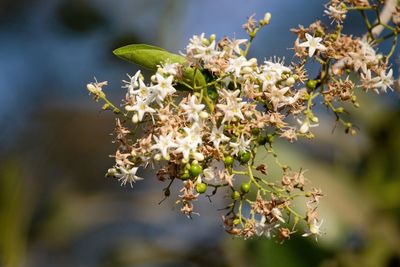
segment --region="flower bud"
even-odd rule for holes
[[[155,155],[154,158],[156,161],[160,161],[162,159],[162,155],[159,153]]]
[[[271,13],[267,12],[268,13],[265,13],[264,17],[261,22],[261,24],[265,25],[269,24],[272,16]]]
[[[193,154],[193,158],[197,161],[203,161],[204,159],[204,155],[201,153],[197,152]]]
[[[295,80],[293,76],[291,76],[286,80],[286,84],[289,86],[291,86],[295,84]]]
[[[132,121],[134,124],[138,123],[139,119],[137,114],[135,113],[132,117]]]
[[[205,119],[207,119],[209,115],[206,111],[201,111],[199,114],[200,118]]]
[[[318,117],[313,116],[312,118],[311,116],[311,121],[315,123],[318,123],[319,121]]]
[[[257,59],[256,58],[252,58],[248,60],[249,65],[252,66],[256,66],[257,64]]]
[[[215,34],[211,34],[209,40],[211,42],[212,42],[216,39],[216,35]]]
[[[106,174],[106,177],[113,177],[117,174],[117,170],[115,168],[112,168],[108,169],[108,170]]]
[[[98,87],[94,86],[92,83],[88,83],[90,84],[87,84],[87,88],[89,92],[93,94],[97,94],[98,92]]]

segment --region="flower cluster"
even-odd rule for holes
[[[115,166],[108,170],[107,176],[117,178],[122,185],[132,185],[143,178],[137,176],[138,168],[157,167],[158,180],[170,182],[163,190],[166,197],[171,196],[170,188],[174,182],[180,184],[181,188],[177,203],[182,213],[190,217],[195,213],[194,202],[203,194],[210,198],[220,192],[230,198],[223,219],[225,228],[228,233],[246,238],[257,236],[274,237],[284,241],[297,231],[297,226],[302,220],[307,227],[303,235],[317,237],[322,233],[317,207],[322,194],[321,190],[314,188],[308,189],[304,170],[294,170],[276,160],[282,171],[282,177],[274,180],[268,173],[268,166],[256,155],[261,148],[275,158],[274,141],[277,137],[293,142],[301,137],[312,138],[311,127],[317,127],[319,121],[313,112],[317,98],[333,111],[338,121],[343,123],[346,132],[355,133],[354,127],[340,116],[345,112],[343,107],[334,107],[347,100],[358,106],[355,92],[359,87],[366,91],[385,92],[393,86],[393,71],[387,67],[392,51],[387,55],[379,54],[376,49],[379,43],[390,38],[397,40],[398,23],[392,26],[380,21],[375,24],[367,23],[368,33],[365,37],[356,37],[342,33],[343,23],[349,10],[357,10],[363,14],[370,9],[378,12],[382,7],[380,1],[371,6],[367,0],[331,0],[325,12],[335,23],[336,27],[331,30],[318,21],[306,28],[302,26],[292,30],[297,37],[294,43],[294,51],[297,59],[287,65],[278,57],[260,63],[256,58],[246,58],[252,41],[260,29],[269,24],[271,16],[268,12],[262,20],[256,21],[252,15],[243,26],[249,35],[249,39],[231,39],[227,37],[217,40],[215,36],[195,35],[190,40],[183,59],[176,60],[177,55],[159,62],[154,74],[147,83],[140,70],[128,78],[123,87],[127,92],[121,109],[110,102],[103,91],[106,82],[88,84],[88,89],[95,99],[105,101],[104,109],[110,109],[120,116],[116,119],[115,136],[118,146],[115,156]],[[308,77],[305,64],[311,60],[321,65],[320,74],[315,78]],[[383,25],[392,31],[392,35],[381,37],[371,34],[373,27]],[[296,211],[293,201],[298,198],[305,198],[305,213]],[[393,17],[398,16],[398,8]],[[140,127],[140,135],[135,134]]]

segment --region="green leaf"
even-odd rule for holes
[[[159,47],[143,44],[132,44],[117,49],[112,52],[120,58],[129,62],[131,62],[148,69],[155,71],[157,70],[157,66],[164,62],[169,61],[172,63],[176,63],[184,65],[186,62],[186,58],[180,55],[168,52],[168,51]],[[207,83],[205,78],[199,69],[196,72],[194,68],[188,67],[184,69],[183,77],[183,81],[192,87],[194,82],[197,91],[202,88],[206,88]],[[209,99],[206,91],[205,97],[205,101],[209,103]],[[181,83],[181,87],[187,87],[182,84]]]
[[[168,60],[169,60],[173,63],[178,63],[182,64],[186,62],[185,57],[175,54],[169,52],[161,48],[154,46],[143,44],[132,44],[130,45],[124,46],[113,51],[114,54],[120,58],[125,60],[136,64],[148,69],[153,70],[157,70],[157,65]]]

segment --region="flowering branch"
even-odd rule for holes
[[[210,199],[220,193],[230,195],[230,203],[225,207],[224,226],[228,233],[246,238],[263,235],[283,241],[290,238],[302,220],[308,226],[303,235],[317,238],[321,233],[321,223],[317,209],[322,194],[321,190],[307,187],[303,169],[296,171],[279,161],[274,148],[275,138],[281,138],[293,142],[302,137],[314,138],[311,128],[318,126],[319,120],[314,111],[320,102],[331,111],[347,133],[356,134],[355,127],[341,116],[347,112],[341,104],[350,101],[355,107],[359,107],[355,93],[359,89],[364,91],[385,92],[394,85],[393,70],[389,68],[389,60],[395,51],[400,23],[400,9],[398,5],[391,16],[391,21],[379,18],[384,1],[350,0],[331,0],[326,6],[325,14],[329,16],[336,25],[332,29],[317,21],[307,27],[301,26],[291,31],[297,36],[294,45],[295,59],[288,65],[276,58],[259,63],[255,58],[246,59],[252,41],[263,27],[269,24],[272,14],[266,13],[262,20],[256,21],[253,14],[243,26],[250,40],[223,38],[217,41],[215,34],[208,37],[203,34],[191,38],[184,55],[173,54],[161,48],[140,44],[126,46],[113,51],[118,57],[152,70],[154,74],[147,84],[140,70],[123,83],[127,92],[122,105],[124,112],[111,103],[102,89],[108,82],[88,84],[87,88],[96,101],[100,99],[106,103],[102,108],[123,116],[122,120],[116,119],[115,136],[118,146],[115,156],[115,166],[108,170],[107,177],[116,177],[122,185],[132,185],[143,178],[137,175],[138,167],[157,166],[157,177],[162,181],[169,180],[169,184],[163,190],[165,198],[171,196],[170,188],[175,181],[182,186],[176,205],[180,206],[181,212],[191,218],[194,213],[194,202],[203,194]],[[362,38],[343,34],[343,22],[350,11],[359,12],[367,27],[367,35]],[[259,150],[264,150],[275,159],[276,163],[282,170],[282,176],[275,183],[268,171],[268,166],[256,158]],[[307,74],[306,65],[310,60],[320,65],[320,74],[312,80]],[[387,54],[377,53],[377,45],[392,38],[392,48]],[[304,214],[294,207],[293,200],[304,199],[306,210]],[[366,12],[374,12],[378,19],[371,25]],[[140,123],[143,133],[138,138],[132,134]],[[386,28],[391,33],[381,36],[377,26]],[[350,74],[357,78],[350,80]]]

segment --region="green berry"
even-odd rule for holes
[[[257,137],[257,143],[260,145],[265,145],[267,142],[267,137],[262,135],[261,135]]]
[[[190,178],[189,170],[185,169],[184,172],[180,177],[182,180],[186,180]]]
[[[227,156],[225,157],[224,158],[224,164],[227,166],[231,166],[233,164],[234,160],[235,159],[231,156]]]
[[[256,136],[260,134],[260,129],[258,128],[253,128],[252,131],[252,135]]]
[[[311,90],[315,90],[317,86],[317,81],[315,80],[308,80],[306,84],[306,87]]]
[[[232,192],[231,197],[233,200],[239,200],[240,198],[240,193],[239,192],[235,190],[235,191]]]
[[[197,183],[196,186],[196,191],[201,194],[205,193],[207,188],[207,185],[204,183]]]
[[[251,156],[250,152],[243,152],[242,154],[241,152],[240,158],[240,162],[243,164],[247,163],[250,160]]]
[[[268,134],[267,137],[267,141],[270,145],[271,144],[274,142],[274,135],[270,134]]]
[[[243,194],[244,192],[244,194],[249,192],[250,190],[251,184],[246,182],[242,183],[242,184],[240,189]]]
[[[192,163],[189,170],[191,176],[193,177],[197,177],[202,171],[202,167],[200,165],[196,164],[194,164]]]
[[[217,90],[213,87],[211,87],[207,89],[207,93],[210,99],[214,101],[217,100],[218,96]]]

